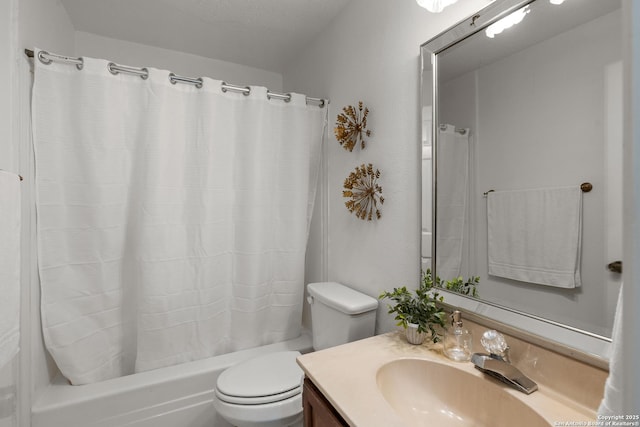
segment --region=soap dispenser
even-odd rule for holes
[[[451,324],[445,331],[444,343],[443,343],[445,355],[452,360],[460,362],[469,361],[472,353],[472,335],[463,325],[460,311],[456,310],[450,316],[452,320]]]

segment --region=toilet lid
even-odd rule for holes
[[[296,357],[301,355],[298,351],[287,351],[267,354],[240,363],[224,371],[218,378],[216,385],[216,394],[223,400],[235,403],[240,403],[257,398],[262,403],[277,401],[299,393],[304,376],[303,372],[296,362]]]

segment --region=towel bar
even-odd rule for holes
[[[585,182],[580,185],[580,189],[584,192],[586,193],[591,191],[593,189],[593,185],[592,184],[588,182]],[[483,193],[483,197],[487,197],[489,193],[493,192],[496,190],[492,189]]]

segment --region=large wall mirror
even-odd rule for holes
[[[422,187],[422,264],[443,280],[480,276],[476,297],[448,291],[444,297],[448,303],[491,316],[529,330],[534,323],[535,333],[606,359],[621,277],[610,264],[622,259],[622,163],[623,83],[621,16],[619,0],[499,0],[422,46]],[[582,183],[592,184],[589,193],[579,190]]]

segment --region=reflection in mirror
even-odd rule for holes
[[[557,6],[547,0],[525,1],[501,0],[423,46],[423,169],[423,268],[433,265],[436,275],[444,280],[480,276],[478,295],[480,300],[599,336],[610,337],[621,275],[607,270],[607,264],[622,259],[622,103],[623,94],[620,2],[616,0],[568,0]],[[430,225],[429,171],[432,154],[435,159],[435,226]],[[594,187],[590,193],[581,193],[578,186],[588,180]],[[430,59],[433,53],[436,81],[432,87]],[[504,17],[514,20],[505,24]]]

